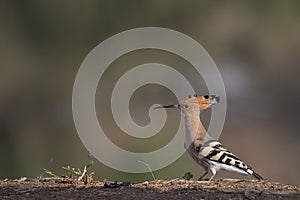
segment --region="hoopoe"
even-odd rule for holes
[[[233,154],[223,147],[221,143],[213,139],[209,136],[200,119],[200,113],[201,111],[211,107],[213,105],[219,103],[220,99],[217,95],[212,95],[198,96],[195,94],[194,96],[190,96],[186,99],[179,103],[174,105],[160,106],[155,108],[176,108],[180,110],[183,114],[185,122],[185,129],[186,134],[184,146],[187,150],[190,156],[200,165],[204,168],[204,172],[198,180],[203,180],[210,170],[212,176],[207,180],[211,181],[218,171],[222,169],[224,170],[231,171],[246,175],[252,176],[257,179],[262,179],[262,177],[253,170],[250,166],[246,164]]]

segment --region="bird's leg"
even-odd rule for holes
[[[199,177],[198,181],[202,181],[204,177],[208,174],[208,168],[205,167],[204,170],[206,171]]]
[[[216,169],[214,168],[210,168],[210,170],[212,173],[212,175],[208,181],[211,181],[216,174]]]

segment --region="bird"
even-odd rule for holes
[[[179,110],[183,115],[185,122],[185,139],[184,146],[187,151],[192,158],[204,169],[204,173],[199,177],[198,181],[206,180],[211,181],[214,177],[218,171],[223,170],[234,172],[245,175],[253,177],[259,180],[264,179],[260,175],[253,170],[249,165],[242,161],[235,155],[229,151],[218,141],[210,137],[202,123],[200,118],[200,114],[203,110],[207,109],[216,104],[220,103],[220,97],[216,95],[204,95],[200,96],[196,94],[192,96],[188,96],[188,98],[183,100],[177,104],[167,105],[163,105],[155,107],[155,109],[166,108],[175,108]],[[208,174],[210,170],[211,174],[210,178],[205,178]]]

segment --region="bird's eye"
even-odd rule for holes
[[[188,105],[184,105],[184,108],[188,108],[189,106]]]
[[[209,95],[205,95],[204,97],[205,99],[209,99]]]

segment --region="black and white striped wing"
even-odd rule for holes
[[[242,161],[232,153],[227,150],[227,149],[223,147],[221,143],[213,140],[214,141],[209,141],[203,144],[204,145],[200,148],[199,155],[202,158],[211,165],[217,170],[224,169],[224,170],[237,172],[242,174],[251,175],[258,179],[262,179],[262,177],[256,173],[255,173],[253,169]]]

